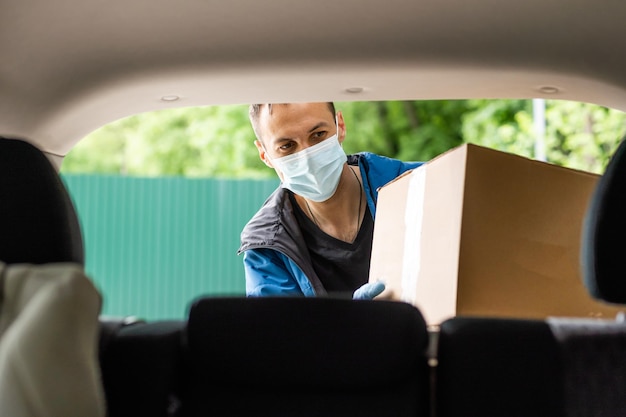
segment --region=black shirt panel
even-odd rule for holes
[[[368,282],[373,234],[374,222],[367,205],[363,220],[356,238],[353,243],[344,242],[325,233],[304,213],[295,200],[294,195],[290,193],[296,217],[299,223],[311,257],[313,267],[329,295],[350,298],[356,289]]]

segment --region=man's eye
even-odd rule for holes
[[[326,138],[327,134],[327,131],[320,131],[313,133],[313,137],[317,139],[322,139]]]
[[[291,143],[287,143],[282,145],[279,147],[279,150],[283,151],[287,151],[291,149],[293,146],[293,144]]]

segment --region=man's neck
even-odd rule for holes
[[[323,202],[316,202],[308,200],[300,196],[295,196],[301,208],[322,231],[329,235],[346,242],[352,243],[358,234],[365,207],[364,195],[358,167],[353,168],[346,164],[344,168],[335,194],[329,199]]]

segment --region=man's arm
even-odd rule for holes
[[[294,274],[293,267],[286,263],[286,257],[276,251],[269,249],[251,249],[244,252],[243,257],[246,285],[246,296],[272,296],[281,295],[300,296],[305,295]]]

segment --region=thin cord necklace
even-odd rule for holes
[[[360,213],[362,206],[362,198],[363,188],[361,182],[358,177],[356,173],[350,167],[350,170],[353,174],[359,185],[359,203],[357,215],[357,224],[356,233],[357,235],[361,225]],[[310,215],[317,227],[321,229],[321,228],[308,203],[306,199],[304,199],[305,204]]]

